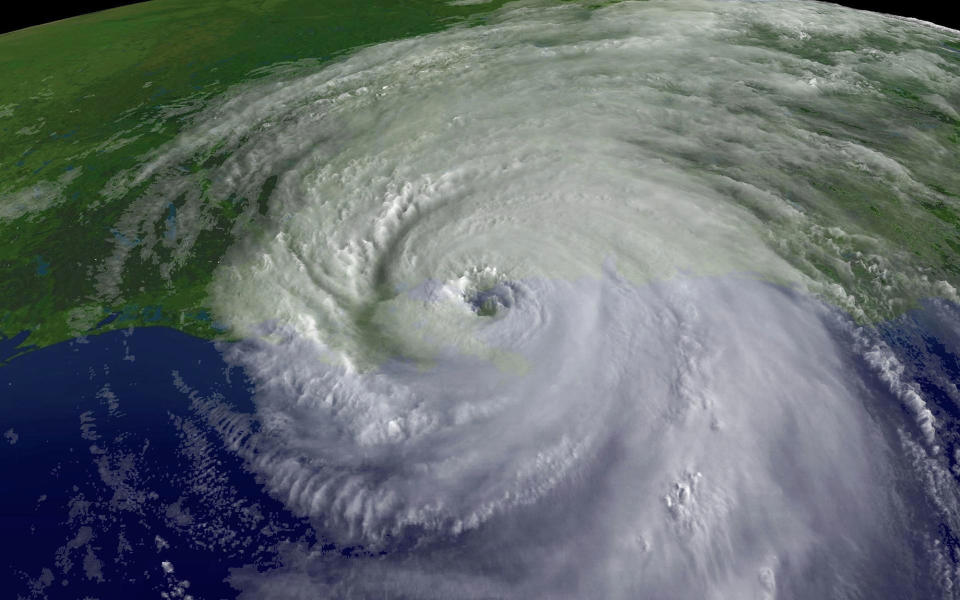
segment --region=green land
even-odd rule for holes
[[[115,173],[135,166],[146,152],[174,138],[205,99],[221,93],[234,84],[255,78],[260,67],[305,59],[330,61],[357,47],[436,31],[472,19],[482,23],[482,16],[504,4],[500,1],[454,7],[441,0],[322,0],[154,0],[0,35],[0,336],[9,337],[30,330],[22,349],[42,347],[76,336],[77,307],[101,303],[95,289],[95,273],[116,245],[114,225],[127,206],[126,198],[107,200],[100,191]],[[220,333],[204,304],[205,290],[214,268],[233,240],[231,225],[242,204],[259,199],[239,199],[221,204],[217,225],[203,232],[189,261],[164,280],[155,262],[130,260],[125,267],[119,302],[97,306],[96,321],[113,320],[94,329],[97,333],[134,326],[165,325],[210,339]],[[168,117],[157,116],[177,106],[185,107]]]
[[[264,67],[309,59],[322,65],[362,46],[436,31],[460,23],[480,23],[506,0],[455,6],[444,0],[220,0],[156,0],[0,35],[0,336],[8,338],[29,330],[20,352],[88,334],[135,326],[169,326],[211,340],[223,334],[205,303],[213,271],[235,239],[237,217],[249,203],[264,204],[270,188],[255,198],[232,198],[216,205],[214,224],[203,229],[188,259],[166,274],[160,271],[165,257],[132,255],[125,263],[119,291],[106,300],[98,291],[96,277],[120,241],[135,247],[140,240],[125,240],[115,226],[141,187],[118,197],[103,193],[113,175],[139,165],[148,152],[175,138],[209,99],[268,72]],[[880,72],[867,75],[883,85],[883,99],[833,98],[829,102],[850,105],[846,116],[824,111],[815,99],[784,107],[811,133],[862,144],[899,161],[920,185],[911,199],[888,192],[886,182],[838,164],[795,175],[809,185],[804,209],[822,224],[823,245],[855,256],[858,241],[831,239],[830,223],[854,223],[885,240],[928,279],[960,288],[960,123],[949,105],[960,111],[960,88],[938,109],[919,77],[892,78]],[[835,255],[785,247],[785,253],[802,268],[859,296],[869,318],[890,318],[930,291],[895,290],[907,301],[891,304],[880,297],[892,284],[882,266],[851,259],[843,269]],[[823,39],[797,47],[773,29],[754,25],[733,43],[789,52],[828,66],[842,52],[898,51],[892,38],[870,34]],[[960,79],[960,41],[934,43],[923,50],[941,57],[941,68]],[[714,165],[690,165],[692,169],[736,170],[735,156],[719,149]],[[200,175],[210,166],[202,158],[184,167]],[[774,176],[769,187],[789,199],[792,190],[778,190]]]

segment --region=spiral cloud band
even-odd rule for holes
[[[950,477],[936,415],[897,356],[868,323],[897,313],[906,297],[957,298],[954,290],[895,240],[864,227],[858,198],[897,203],[905,216],[937,192],[886,146],[878,121],[890,77],[922,82],[929,111],[956,117],[957,68],[924,48],[946,34],[930,27],[811,3],[681,2],[616,2],[604,7],[519,1],[481,23],[367,48],[322,69],[290,64],[240,88],[198,116],[193,129],[114,185],[147,190],[120,228],[149,241],[147,221],[173,197],[186,196],[174,239],[161,240],[185,256],[204,226],[204,202],[227,197],[265,198],[266,227],[254,227],[257,202],[237,224],[238,242],[218,269],[210,294],[217,318],[242,340],[223,349],[256,382],[256,415],[238,414],[208,398],[198,404],[270,490],[335,543],[364,549],[350,559],[292,543],[278,572],[237,571],[234,583],[250,597],[769,598],[953,597],[953,578],[936,526],[956,518],[953,493],[935,482]],[[905,133],[901,147],[935,162],[951,158],[935,136]],[[202,194],[177,164],[218,156]],[[109,296],[130,250],[119,246],[99,282]],[[865,125],[857,136],[837,134],[843,118]]]

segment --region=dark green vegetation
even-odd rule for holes
[[[807,147],[829,149],[823,156],[844,157],[837,161],[775,163],[766,186],[824,225],[812,236],[820,240],[816,247],[792,247],[785,256],[814,278],[825,276],[855,296],[870,319],[895,317],[931,290],[913,286],[917,281],[897,281],[896,266],[916,266],[927,282],[943,281],[960,288],[960,120],[956,116],[960,104],[960,88],[933,90],[940,78],[928,74],[927,66],[934,64],[953,80],[960,77],[960,43],[933,41],[911,26],[899,29],[895,20],[886,31],[852,31],[844,34],[815,34],[802,39],[791,28],[749,23],[733,42],[749,48],[770,49],[807,59],[809,67],[795,74],[800,80],[819,75],[828,88],[818,95],[777,95],[776,89],[760,89],[790,114],[788,130],[806,134],[796,139],[798,155]],[[850,69],[843,84],[831,86],[830,70],[839,65]],[[728,174],[737,170],[736,159],[718,160],[718,171]],[[900,57],[901,67],[893,71],[880,54]],[[829,226],[840,223],[844,230],[838,238]],[[762,76],[747,86],[762,88]],[[889,248],[878,248],[874,240],[889,242]]]
[[[158,270],[163,257],[128,258],[116,299],[105,302],[95,279],[113,250],[119,233],[112,229],[128,205],[128,197],[110,199],[101,192],[113,175],[138,164],[146,152],[172,139],[207,99],[257,75],[256,68],[307,58],[329,61],[359,46],[431,32],[500,7],[501,1],[469,6],[448,6],[444,0],[321,0],[157,0],[0,35],[0,335],[9,336],[30,329],[27,345],[46,346],[87,331],[164,324],[204,337],[215,337],[219,331],[203,304],[211,273],[234,238],[233,221],[246,202],[258,203],[262,215],[268,190],[258,198],[235,198],[216,207],[216,225],[202,232],[189,258],[164,279]],[[191,171],[202,172],[206,164],[186,165]],[[169,220],[175,226],[175,202]],[[135,250],[138,240],[126,240]]]
[[[265,231],[268,199],[279,179],[274,175],[251,197],[206,193],[225,154],[214,149],[173,166],[188,182],[162,210],[130,225],[131,203],[150,194],[151,177],[127,187],[112,184],[115,177],[142,165],[149,154],[192,126],[197,111],[229,88],[276,72],[265,67],[295,63],[310,70],[365,45],[436,31],[457,23],[479,23],[506,0],[454,7],[445,0],[268,0],[158,0],[0,36],[0,337],[31,330],[27,345],[44,346],[87,333],[134,326],[167,325],[210,339],[223,334],[205,303],[212,273],[238,235]],[[960,89],[944,89],[937,77],[960,78],[960,44],[913,24],[888,21],[883,28],[843,29],[801,37],[787,24],[755,22],[750,12],[742,22],[728,23],[731,42],[758,68],[741,80],[703,92],[694,78],[679,77],[664,84],[671,94],[704,96],[737,118],[767,112],[762,126],[702,135],[696,152],[665,146],[660,150],[687,163],[692,176],[715,175],[720,191],[752,211],[770,228],[771,245],[813,279],[841,291],[824,295],[863,320],[885,319],[911,307],[916,300],[960,285]],[[206,202],[198,239],[189,242],[189,258],[177,254],[178,214],[189,209],[188,195]],[[784,199],[808,218],[801,224],[768,212],[769,205],[750,198],[736,182],[749,182]],[[766,70],[824,83],[814,94],[780,89]],[[689,139],[715,124],[698,122],[694,114],[678,121]],[[364,328],[377,311],[364,308],[357,323]],[[478,315],[489,316],[495,307],[479,305]],[[130,252],[113,267],[118,247]],[[607,4],[584,2],[582,12]]]

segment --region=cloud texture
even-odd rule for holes
[[[252,199],[236,228],[240,240],[218,270],[210,295],[218,318],[244,341],[223,348],[256,381],[256,415],[234,414],[210,401],[203,410],[271,491],[338,545],[363,548],[352,558],[291,544],[276,572],[238,571],[233,579],[247,597],[772,598],[895,598],[951,594],[953,573],[935,532],[937,519],[954,519],[950,491],[922,483],[945,474],[938,419],[895,351],[873,328],[854,324],[894,316],[918,296],[957,297],[951,285],[870,215],[870,205],[924,220],[923,202],[946,201],[919,164],[955,159],[941,129],[881,121],[891,104],[890,87],[910,83],[931,122],[957,119],[957,66],[935,50],[952,34],[913,23],[811,3],[684,2],[615,3],[602,8],[521,1],[479,25],[367,48],[321,70],[293,64],[240,88],[199,115],[194,129],[113,184],[120,190],[143,184],[146,191],[124,225],[133,237],[170,196],[187,193],[173,243],[185,254],[203,227],[203,202],[233,195]],[[202,194],[176,165],[211,155],[221,159]],[[105,294],[118,279],[128,250],[120,247],[101,277]],[[919,498],[939,498],[936,512],[917,511]]]

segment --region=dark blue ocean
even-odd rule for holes
[[[225,582],[231,567],[253,564],[265,569],[274,565],[276,544],[285,540],[315,542],[311,526],[287,512],[281,503],[269,497],[190,406],[189,398],[176,387],[174,372],[205,395],[218,394],[237,411],[252,410],[250,384],[239,371],[229,371],[214,345],[167,328],[147,328],[109,333],[63,343],[17,357],[1,368],[0,457],[4,475],[0,506],[0,564],[5,598],[147,598],[192,596],[197,599],[234,598],[238,593]],[[10,354],[14,340],[8,340],[4,350]]]
[[[353,560],[352,551],[321,540],[309,522],[290,513],[281,502],[271,498],[191,403],[180,382],[186,382],[200,396],[213,397],[236,412],[253,412],[251,383],[240,370],[227,366],[214,344],[163,327],[118,331],[74,340],[11,358],[22,338],[0,341],[0,464],[4,474],[0,496],[0,566],[5,597],[75,599],[185,598],[204,599],[235,598],[239,593],[227,582],[232,569],[253,565],[261,571],[278,567],[283,544],[292,542],[323,549],[337,560]],[[936,416],[944,454],[955,468],[960,372],[960,310],[938,301],[877,329],[882,337],[896,352]],[[912,415],[878,387],[877,396],[889,398],[889,418],[909,422]],[[939,532],[956,565],[957,543],[953,531],[944,523]]]

